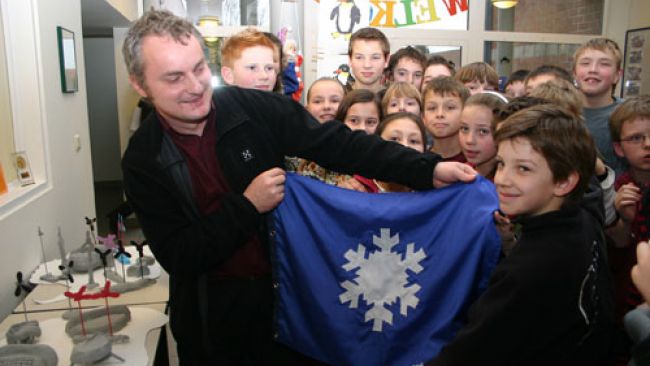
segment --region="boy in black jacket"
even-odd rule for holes
[[[611,291],[604,254],[603,217],[602,206],[598,199],[582,199],[594,170],[596,155],[594,143],[583,122],[560,108],[548,105],[539,105],[517,112],[502,123],[495,136],[498,147],[495,181],[501,209],[505,214],[516,217],[522,228],[517,244],[510,254],[496,268],[485,292],[470,309],[468,323],[429,365],[463,365],[484,364],[507,365],[594,365],[609,364],[613,318]]]

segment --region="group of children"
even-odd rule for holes
[[[625,358],[629,349],[623,335],[613,330],[625,313],[650,298],[650,290],[639,294],[629,274],[636,263],[636,249],[650,238],[650,96],[641,96],[622,101],[612,96],[621,75],[621,52],[615,42],[603,38],[593,39],[577,49],[571,73],[554,65],[543,65],[532,71],[520,70],[511,75],[502,94],[498,92],[498,75],[488,63],[474,62],[455,71],[454,65],[438,55],[427,58],[417,49],[409,46],[390,55],[389,42],[380,30],[364,27],[350,37],[348,55],[354,82],[343,86],[336,78],[319,78],[308,87],[305,107],[320,124],[336,119],[350,127],[422,152],[431,151],[446,160],[469,163],[481,175],[495,182],[501,209],[494,215],[505,242],[515,242],[514,248],[504,246],[504,257],[494,274],[487,289],[469,313],[467,326],[432,364],[463,364],[486,363],[513,364],[612,364]],[[273,91],[280,73],[281,50],[264,34],[249,29],[228,39],[222,50],[222,77],[229,85]],[[301,159],[286,157],[287,169],[334,185],[366,192],[407,191],[406,187],[353,175],[340,174]],[[650,279],[637,274],[650,272],[650,251],[642,249],[634,278],[639,288],[650,288]]]

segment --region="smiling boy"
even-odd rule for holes
[[[502,123],[494,135],[498,148],[495,181],[501,209],[505,214],[515,216],[522,229],[517,244],[509,255],[498,264],[489,281],[487,289],[470,309],[467,324],[429,365],[476,365],[489,363],[495,365],[609,365],[613,324],[613,314],[608,270],[604,255],[603,213],[598,200],[581,200],[594,170],[596,152],[593,141],[581,120],[568,112],[550,105],[539,105],[517,112]]]
[[[234,35],[227,40],[221,50],[222,63],[221,74],[226,83],[244,88],[268,91],[272,91],[276,83],[278,71],[278,62],[276,49],[276,45],[263,33],[253,29],[248,29]]]
[[[621,64],[622,58],[620,49],[615,41],[605,38],[596,38],[590,40],[577,49],[574,55],[573,66],[573,76],[578,87],[584,96],[584,104],[583,113],[588,128],[591,132],[599,152],[603,155],[605,164],[613,168],[618,176],[624,169],[623,161],[615,155],[612,145],[608,122],[609,117],[615,109],[622,101],[613,96],[614,89],[622,74]]]

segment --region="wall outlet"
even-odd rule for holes
[[[79,152],[81,149],[81,139],[79,134],[75,134],[74,136],[73,134],[73,149],[75,152]]]

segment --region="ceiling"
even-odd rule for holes
[[[112,37],[112,28],[117,27],[126,27],[130,26],[130,21],[110,4],[110,0],[81,0],[82,14],[82,25],[84,37]],[[143,6],[146,10],[151,7],[156,8],[165,8],[179,15],[184,16],[194,22],[198,21],[199,16],[203,14],[220,15],[223,0],[143,0]]]
[[[128,27],[131,22],[105,0],[81,0],[82,14],[82,29],[84,37],[112,37],[113,33],[112,27]]]

